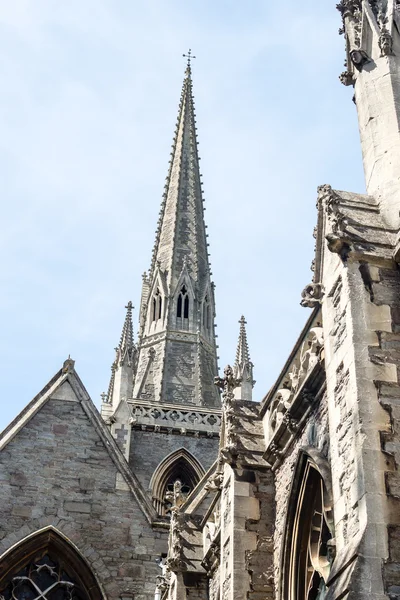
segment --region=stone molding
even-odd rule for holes
[[[289,362],[282,377],[278,382],[267,401],[267,407],[264,420],[267,442],[267,446],[264,457],[273,468],[277,467],[294,440],[303,429],[314,404],[318,401],[325,386],[324,353],[324,346],[323,329],[319,321],[315,318],[311,323],[311,327],[305,332]]]
[[[202,408],[178,405],[170,405],[159,403],[149,402],[138,400],[134,400],[128,402],[132,412],[131,427],[135,429],[162,431],[169,433],[173,433],[190,434],[200,434],[215,436],[219,435],[221,423],[221,411]]]

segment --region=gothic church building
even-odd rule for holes
[[[367,194],[334,190],[327,184],[318,187],[316,239],[313,278],[302,293],[301,304],[310,310],[302,333],[262,403],[252,402],[253,372],[244,322],[241,318],[235,364],[218,377],[214,323],[215,311],[214,288],[211,278],[198,157],[190,59],[185,74],[172,153],[149,271],[143,277],[138,340],[133,339],[132,304],[128,303],[108,389],[98,413],[69,358],[54,377],[0,436],[0,600],[281,600],[400,599],[400,57],[400,0],[341,0],[337,6],[343,20],[342,32],[346,43],[346,69],[339,80],[355,90]]]

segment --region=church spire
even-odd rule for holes
[[[134,397],[160,401],[209,405],[214,406],[219,405],[219,396],[212,381],[217,374],[217,364],[214,322],[215,313],[214,287],[211,281],[199,162],[191,66],[189,53],[182,89],[170,163],[158,223],[150,270],[143,278],[142,296],[140,313],[138,369],[134,386]]]
[[[126,307],[126,315],[118,347],[116,348],[117,354],[117,359],[120,364],[126,360],[128,365],[132,364],[134,350],[133,333],[132,314],[133,306],[131,301],[129,301]]]
[[[253,379],[253,363],[251,362],[247,338],[246,325],[245,317],[243,315],[239,322],[240,326],[238,343],[234,368],[234,377],[241,380],[240,385],[235,390],[235,398],[243,400],[252,400],[252,392],[255,382]]]
[[[182,88],[177,123],[174,136],[169,170],[167,178],[153,252],[150,273],[153,274],[157,265],[167,272],[167,283],[176,284],[185,262],[188,270],[194,279],[204,279],[209,271],[206,236],[204,221],[201,177],[199,169],[199,162],[191,66],[189,57]]]
[[[130,300],[126,307],[126,314],[119,343],[115,350],[116,354],[111,369],[111,376],[107,394],[105,396],[103,405],[111,406],[114,412],[122,399],[127,400],[132,397],[136,348],[135,347],[133,337],[133,329],[132,316],[133,306]],[[110,411],[105,406],[104,411],[107,415]]]

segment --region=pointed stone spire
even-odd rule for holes
[[[188,60],[182,89],[177,123],[172,147],[171,158],[158,224],[150,272],[151,277],[157,267],[166,272],[167,284],[176,284],[185,262],[189,272],[194,280],[204,279],[209,273],[209,269],[203,205],[201,177],[199,165],[198,147],[190,60]]]
[[[240,385],[234,390],[235,398],[243,400],[252,400],[252,392],[255,382],[253,378],[253,363],[251,362],[247,338],[246,325],[245,317],[243,315],[239,322],[240,326],[239,337],[236,355],[236,358],[233,371],[235,379],[241,379]]]
[[[132,364],[134,351],[133,330],[132,318],[132,314],[133,306],[130,300],[125,308],[127,311],[120,339],[119,346],[116,348],[118,361],[121,364],[126,361],[130,365]]]
[[[132,314],[133,306],[130,300],[126,307],[126,313],[119,344],[115,349],[116,355],[115,359],[111,367],[111,376],[107,394],[103,401],[102,405],[111,406],[114,412],[122,399],[127,400],[132,397],[134,373],[134,367],[136,351],[133,339],[133,333]],[[105,406],[105,411],[101,412],[109,413],[108,407]]]
[[[185,72],[171,157],[158,223],[149,273],[143,279],[138,348],[138,366],[133,393],[134,397],[154,401],[212,406],[220,406],[219,395],[213,383],[214,378],[217,374],[217,362],[214,323],[215,312],[214,287],[211,281],[199,162],[190,59]]]

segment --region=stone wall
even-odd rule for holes
[[[271,600],[275,597],[274,582],[274,557],[273,548],[275,513],[275,488],[272,470],[264,472],[255,472],[255,481],[252,486],[254,497],[259,502],[259,519],[255,520],[249,519],[246,524],[246,529],[256,533],[256,549],[246,553],[246,568],[250,575],[250,588],[247,596],[249,600]]]
[[[354,202],[352,210],[353,222],[363,222],[364,236],[380,235],[379,245],[369,243],[357,248],[350,235],[347,255],[342,255],[326,250],[324,255],[323,278],[325,297],[322,307],[324,329],[332,472],[332,482],[337,552],[330,583],[330,596],[335,598],[352,591],[360,597],[381,598],[385,592],[396,596],[399,570],[396,535],[392,535],[399,524],[398,500],[391,496],[389,480],[397,478],[396,452],[398,443],[396,406],[399,402],[398,387],[398,358],[396,320],[399,304],[399,270],[391,257],[394,250],[383,246],[390,241],[390,234],[383,229],[376,207],[367,197],[364,202]],[[366,231],[366,225],[371,228],[371,233]]]
[[[216,459],[218,451],[219,437],[210,437],[206,436],[200,437],[172,434],[168,434],[160,432],[138,430],[136,429],[132,431],[132,436],[129,463],[131,467],[141,482],[145,490],[150,490],[150,481],[152,476],[159,465],[169,454],[181,448],[188,450],[200,463],[206,472]]]
[[[79,402],[50,399],[0,452],[0,555],[27,536],[45,527],[52,526],[73,542],[89,563],[108,599],[116,599],[125,594],[133,594],[136,600],[153,600],[156,576],[161,573],[154,560],[167,549],[167,532],[153,530],[130,490],[116,489],[116,481],[122,477],[99,436]]]

